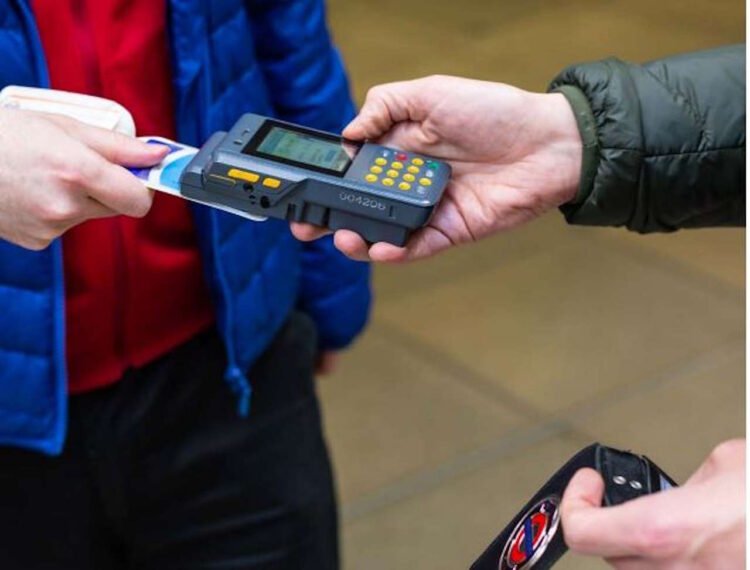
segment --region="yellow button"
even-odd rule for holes
[[[373,183],[377,182],[378,178],[375,174],[369,174],[365,176],[365,180],[368,182]]]
[[[412,164],[419,166],[421,166],[424,164],[424,160],[420,158],[415,158],[411,160]]]
[[[393,162],[391,165],[392,168],[398,170],[404,169],[402,168],[404,167],[403,163],[399,162]]]
[[[378,166],[373,166],[370,168],[370,172],[374,174],[381,174],[383,171],[382,167]]]
[[[432,181],[430,179],[426,178],[422,178],[421,180],[420,178],[419,184],[426,187],[431,185],[432,183]]]
[[[414,166],[410,166],[407,168],[408,172],[409,172],[413,174],[417,174],[420,170],[418,167]]]
[[[383,178],[382,184],[389,187],[394,185],[394,181],[390,178],[385,178],[384,180]]]
[[[256,183],[260,179],[259,175],[254,173],[233,168],[228,171],[228,176],[236,179],[240,179],[252,183]]]
[[[403,180],[407,182],[414,182],[415,178],[413,174],[406,174],[403,176]]]
[[[406,182],[402,182],[398,185],[401,190],[408,191],[411,187],[411,185]]]
[[[395,170],[390,170],[387,172],[387,176],[393,178],[395,178],[399,176],[399,173]]]
[[[385,166],[383,165],[387,164],[387,160],[383,158],[378,158],[375,160],[375,164],[381,166]]]
[[[281,181],[277,179],[271,178],[265,178],[263,182],[263,186],[274,189],[279,188],[280,184],[281,186]]]

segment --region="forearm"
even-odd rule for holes
[[[580,189],[575,199],[561,208],[569,222],[578,224],[625,226],[638,232],[669,231],[681,228],[744,224],[745,188],[745,110],[744,47],[733,47],[671,58],[639,66],[613,59],[570,67],[553,81],[551,89],[564,93],[574,111],[584,144],[584,155]]]

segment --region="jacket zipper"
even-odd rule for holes
[[[217,213],[213,208],[208,213],[209,229],[214,267],[220,295],[223,299],[225,317],[221,325],[227,353],[227,366],[224,378],[237,398],[237,412],[240,417],[247,417],[250,411],[252,396],[252,385],[244,372],[239,366],[237,361],[234,330],[234,308],[232,304],[232,299],[221,259],[220,252]],[[218,319],[220,324],[222,319]]]
[[[125,309],[127,297],[127,273],[123,231],[120,217],[110,219],[112,235],[114,274],[114,285],[113,319],[114,331],[113,346],[116,356],[122,365],[127,366],[124,325],[125,321]],[[103,83],[99,66],[94,32],[90,20],[87,0],[73,0],[71,4],[74,20],[74,39],[79,47],[86,84],[86,89],[89,94],[103,97]]]

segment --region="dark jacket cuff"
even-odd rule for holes
[[[599,163],[600,153],[596,123],[591,107],[585,95],[578,87],[571,85],[559,85],[550,91],[563,94],[573,110],[583,144],[582,162],[579,189],[574,199],[568,205],[580,204],[585,201],[592,191]]]

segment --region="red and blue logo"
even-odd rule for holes
[[[558,529],[560,520],[559,497],[551,496],[538,502],[530,509],[526,513],[513,530],[503,550],[499,564],[499,570],[531,570],[543,555]]]

